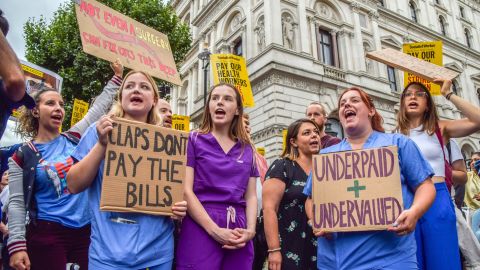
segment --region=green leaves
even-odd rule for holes
[[[30,19],[24,26],[24,32],[26,43],[26,57],[28,61],[56,72],[63,77],[62,95],[66,104],[66,115],[62,129],[67,130],[70,124],[71,112],[74,97],[89,102],[98,95],[113,74],[108,62],[83,53],[75,12],[73,0],[61,5],[54,15],[51,21],[47,22],[43,17]],[[100,2],[126,15],[167,35],[169,39],[174,58],[178,66],[190,48],[192,41],[189,26],[181,22],[170,5],[164,4],[162,0],[100,0]],[[164,82],[157,81],[157,84],[167,84]]]

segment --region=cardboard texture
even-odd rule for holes
[[[189,132],[190,130],[189,125],[190,127],[190,118],[189,116],[181,115],[174,114],[172,117],[172,127],[177,130],[186,131],[184,132]]]
[[[340,232],[384,230],[394,222],[404,208],[403,204],[398,155],[398,148],[394,146],[314,155],[312,172],[313,180],[313,222],[314,228],[321,229],[327,232]]]
[[[210,58],[214,83],[215,84],[222,83],[220,82],[228,83],[235,86],[239,91],[242,97],[242,100],[244,107],[254,107],[255,105],[252,91],[248,75],[246,63],[245,59],[243,57],[231,54],[212,54]]]
[[[418,58],[439,66],[443,66],[443,62],[442,41],[434,41],[432,42],[423,42],[403,44],[403,52],[416,58]],[[411,73],[405,72],[404,75],[404,87],[412,82],[419,82],[425,85],[432,95],[441,95],[440,85],[434,83],[425,79],[423,79]]]
[[[80,4],[75,7],[83,48],[86,53],[111,62],[120,59],[123,65],[134,70],[141,70],[155,77],[172,83],[177,85],[181,85],[181,80],[175,64],[169,41],[167,36],[120,13],[94,0],[79,0]]]
[[[434,77],[440,77],[452,80],[459,75],[459,73],[437,65],[428,62],[390,48],[366,53],[366,57],[405,71],[409,72],[429,81],[433,81]]]
[[[172,216],[171,206],[176,202],[183,201],[183,185],[186,168],[186,152],[189,133],[119,118],[114,118],[114,127],[109,136],[108,144],[106,149],[100,209],[106,211],[143,213],[147,214]]]

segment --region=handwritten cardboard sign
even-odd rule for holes
[[[100,210],[122,212],[135,212],[156,215],[172,215],[171,207],[176,202],[183,201],[183,182],[185,177],[186,163],[186,152],[188,137],[188,133],[124,119],[116,118],[113,129],[109,136],[105,157],[102,191],[100,206]]]
[[[231,84],[235,86],[239,91],[242,97],[242,100],[244,107],[254,107],[255,103],[254,102],[253,95],[249,79],[245,60],[243,57],[231,54],[212,54],[210,57],[212,69],[214,84],[217,84],[222,82]]]
[[[313,227],[330,232],[366,231],[373,230],[384,230],[394,222],[403,209],[403,204],[397,146],[391,146],[378,148],[314,155],[312,173],[313,179]]]
[[[83,48],[86,53],[111,62],[120,59],[123,65],[134,70],[140,70],[160,79],[170,82],[177,85],[181,85],[181,80],[177,71],[168,38],[167,36],[116,11],[94,0],[78,0],[80,3],[75,7]]]
[[[403,52],[417,58],[421,59],[439,66],[443,66],[443,62],[442,41],[434,41],[432,42],[425,42],[411,43],[403,44]],[[404,75],[404,86],[405,86],[412,82],[419,82],[425,85],[432,95],[441,95],[440,85],[434,83],[425,79],[423,79],[411,73],[405,72]]]
[[[89,104],[86,102],[82,100],[74,98],[74,103],[72,111],[71,122],[71,126],[73,126],[78,122],[85,116],[88,111]]]
[[[369,58],[383,63],[402,70],[408,72],[409,72],[429,81],[433,81],[435,77],[439,77],[449,79],[453,79],[459,75],[459,73],[443,67],[436,65],[401,52],[391,48],[388,48],[376,51],[369,52],[365,55]]]

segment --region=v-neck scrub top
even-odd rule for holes
[[[194,168],[194,177],[193,190],[198,199],[202,204],[217,203],[246,207],[246,202],[244,196],[248,185],[249,177],[259,177],[258,171],[254,163],[253,150],[250,145],[243,145],[238,140],[226,154],[216,139],[211,133],[203,134],[196,132],[191,132],[189,138],[187,150],[187,166]]]

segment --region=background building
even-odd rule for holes
[[[403,43],[443,40],[443,65],[462,74],[454,82],[454,92],[480,106],[480,24],[480,0],[400,0],[396,1],[350,0],[174,0],[170,3],[182,20],[190,24],[194,43],[180,69],[184,86],[172,90],[173,112],[191,116],[193,128],[198,126],[202,112],[204,83],[211,86],[210,71],[205,82],[204,71],[205,63],[197,57],[204,50],[214,53],[234,53],[246,58],[256,106],[247,110],[251,117],[253,139],[258,147],[266,147],[266,158],[270,161],[278,156],[283,148],[281,131],[293,121],[304,116],[306,106],[312,101],[321,101],[329,112],[335,110],[338,96],[344,88],[354,85],[364,88],[374,99],[377,109],[385,119],[385,128],[390,131],[395,127],[395,113],[398,109],[399,95],[403,87],[403,72],[365,58],[365,52],[385,48],[401,49]],[[436,100],[441,117],[448,119],[457,119],[463,116],[446,99],[440,97]],[[457,140],[467,158],[479,148],[480,133]],[[331,129],[341,132],[338,122],[332,121]]]

